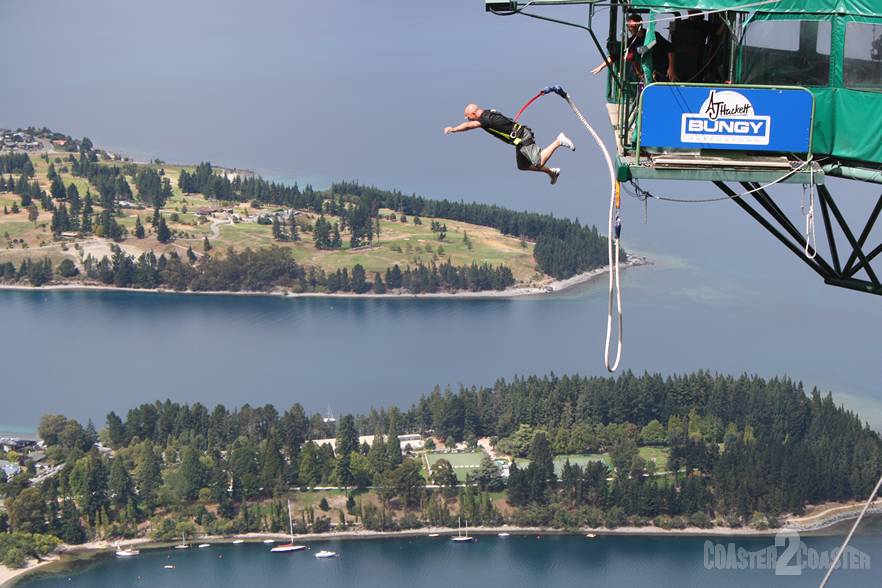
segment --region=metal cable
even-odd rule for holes
[[[865,514],[875,498],[882,484],[882,478],[881,476],[874,489],[843,543],[829,567],[825,576],[820,584],[819,588],[824,588],[839,562],[843,553],[846,549],[852,537]]]

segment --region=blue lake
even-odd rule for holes
[[[265,545],[221,545],[184,552],[168,549],[142,552],[141,556],[124,561],[107,556],[20,585],[35,588],[59,586],[98,588],[125,586],[150,586],[159,588],[308,586],[355,587],[422,586],[428,588],[447,588],[454,585],[527,587],[616,586],[667,586],[728,588],[746,586],[817,586],[826,570],[817,565],[840,542],[830,538],[805,538],[793,559],[783,554],[789,542],[776,549],[773,538],[753,539],[626,537],[601,537],[592,541],[580,536],[515,536],[504,538],[483,535],[476,543],[459,545],[442,538],[425,538],[317,542],[306,552],[273,555]],[[841,568],[833,573],[831,586],[869,587],[878,585],[877,561],[882,560],[882,546],[877,535],[865,534],[855,538],[851,569]],[[317,560],[311,555],[320,549],[331,549],[341,554],[337,559]],[[747,569],[738,569],[738,560],[728,559],[730,550],[737,555],[740,548]],[[780,575],[786,565],[796,575]],[[749,552],[765,554],[750,559]]]

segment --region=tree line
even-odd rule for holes
[[[483,388],[464,388],[455,393],[436,389],[403,415],[403,426],[417,430],[434,430],[438,435],[455,440],[487,436],[516,445],[519,427],[533,427],[532,435],[544,437],[554,453],[593,453],[607,451],[622,458],[617,469],[645,473],[647,464],[635,458],[637,445],[650,443],[668,446],[672,470],[684,470],[699,490],[703,512],[743,518],[755,511],[774,514],[800,511],[806,503],[859,499],[868,495],[882,466],[882,444],[878,434],[856,416],[816,390],[807,396],[801,385],[788,379],[736,378],[699,372],[688,375],[664,378],[659,375],[627,373],[616,379],[577,377],[520,378]],[[619,482],[631,492],[671,492],[651,479],[638,475]],[[662,499],[653,495],[656,505]]]
[[[10,153],[6,154],[0,154],[0,173],[15,174],[23,174],[29,177],[33,176],[35,172],[33,165],[27,153]]]
[[[112,255],[97,259],[88,255],[83,263],[82,278],[118,287],[153,289],[167,288],[179,291],[204,292],[208,291],[267,292],[282,289],[295,293],[326,293],[343,292],[384,294],[392,290],[416,294],[461,291],[504,290],[515,283],[510,268],[490,264],[454,266],[448,261],[442,265],[417,263],[402,270],[397,264],[387,269],[385,273],[375,272],[371,279],[361,264],[356,264],[351,271],[345,268],[327,272],[320,268],[302,266],[296,263],[290,249],[275,247],[252,250],[248,248],[240,252],[230,248],[223,257],[204,256],[198,259],[191,247],[186,258],[174,251],[157,257],[151,250],[133,258],[119,247],[114,245]],[[11,262],[0,263],[0,280],[7,282],[27,282],[34,286],[42,286],[56,279],[68,279],[80,276],[80,272],[71,259],[62,260],[56,267],[48,257],[36,261],[26,258],[17,266]]]
[[[654,523],[663,527],[708,526],[714,521],[735,525],[774,526],[780,513],[800,511],[806,503],[864,498],[882,466],[882,444],[878,434],[830,398],[786,379],[734,378],[700,372],[671,377],[625,374],[616,379],[549,376],[500,381],[491,387],[431,392],[407,411],[391,408],[329,422],[295,404],[281,414],[271,405],[233,409],[156,401],[130,409],[123,418],[111,411],[101,431],[60,415],[44,415],[39,428],[50,461],[65,464],[59,475],[35,486],[27,482],[33,470],[0,482],[7,508],[0,516],[0,532],[50,534],[70,543],[136,534],[138,525],[149,519],[155,537],[170,538],[183,529],[220,533],[285,529],[284,495],[290,488],[329,485],[349,488],[345,508],[337,513],[342,526],[355,520],[372,529],[414,528],[425,524],[453,524],[461,514],[476,524],[548,525],[565,528]],[[418,460],[403,453],[396,436],[403,431],[469,437],[489,435],[499,449],[506,443],[528,461],[512,463],[507,481],[487,457],[461,487],[448,461],[439,459],[428,476]],[[323,507],[298,513],[297,530],[328,531],[332,513]],[[572,437],[580,438],[577,450],[609,453],[610,464],[594,461],[579,465],[554,458],[562,450],[573,453]],[[668,472],[658,471],[638,454],[637,445],[661,445],[669,450]],[[504,488],[513,512],[503,515],[488,494]],[[357,489],[371,487],[380,502],[363,501]],[[372,444],[359,442],[359,434],[375,434]],[[313,440],[334,438],[335,449]],[[451,511],[450,498],[457,498],[458,512]]]

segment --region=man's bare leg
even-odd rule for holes
[[[524,171],[530,171],[541,172],[547,174],[550,178],[554,176],[554,173],[550,167],[544,166],[531,166]]]
[[[541,151],[540,156],[540,162],[539,167],[544,167],[547,162],[557,149],[561,146],[561,142],[556,138],[554,141]]]

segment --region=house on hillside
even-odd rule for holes
[[[14,463],[4,460],[0,460],[0,470],[5,474],[7,479],[9,479],[21,472],[21,468],[18,464]]]
[[[16,437],[0,437],[0,447],[4,452],[15,451],[21,453],[37,446],[37,441],[33,439],[29,439]]]
[[[401,450],[406,452],[411,451],[423,450],[424,444],[423,437],[419,434],[407,434],[397,436]],[[336,438],[328,438],[326,439],[321,439],[311,440],[317,445],[328,445],[336,452]],[[363,435],[358,438],[359,445],[365,444],[372,445],[376,435]]]

